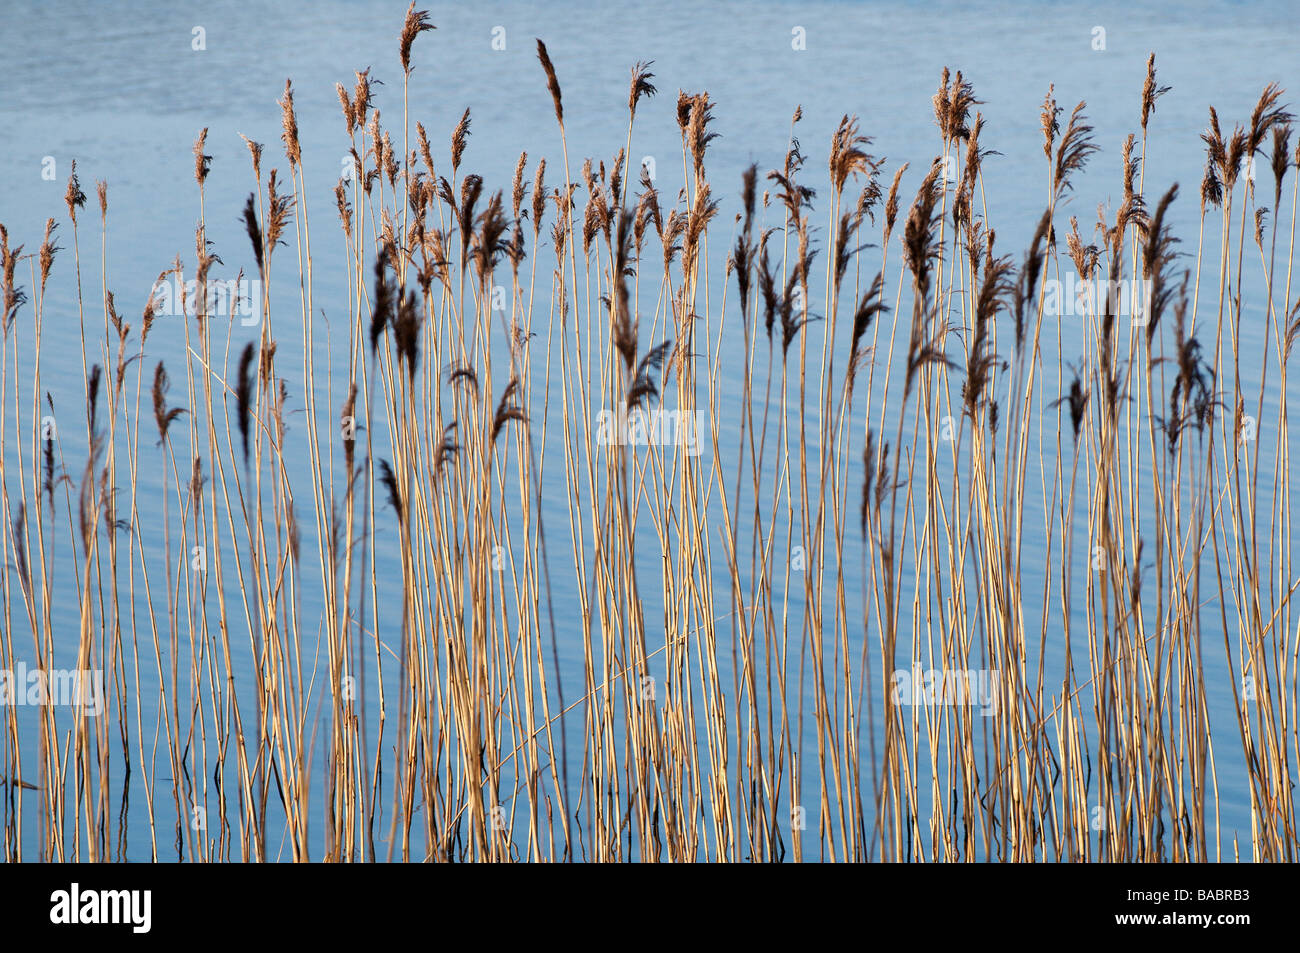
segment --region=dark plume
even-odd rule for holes
[[[563,112],[561,91],[552,61],[549,56],[544,42],[539,38],[537,42],[538,57],[547,78],[547,85],[553,100],[557,121],[563,127]]]
[[[156,423],[160,434],[159,444],[165,443],[167,436],[167,432],[172,421],[187,411],[182,407],[167,409],[165,396],[169,386],[169,378],[161,360],[156,367],[152,391],[153,405]]]
[[[249,456],[249,423],[252,400],[252,374],[251,369],[255,354],[255,345],[250,341],[243,350],[240,361],[237,379],[237,401],[239,422],[245,466],[247,467]]]
[[[403,506],[395,476],[387,460],[382,459],[379,461],[381,470],[381,481],[387,490],[388,494],[388,501],[393,508],[397,515],[399,522],[403,519]]]

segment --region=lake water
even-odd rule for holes
[[[1159,100],[1149,126],[1145,191],[1151,203],[1174,181],[1183,187],[1171,219],[1186,252],[1195,252],[1207,109],[1213,104],[1226,126],[1246,121],[1265,84],[1295,87],[1300,75],[1291,3],[1081,4],[772,2],[606,4],[602,3],[427,5],[438,31],[417,38],[410,87],[410,120],[423,122],[441,160],[452,128],[468,106],[474,118],[464,168],[483,174],[489,190],[507,189],[520,151],[547,157],[552,185],[560,180],[561,158],[551,103],[535,54],[534,37],[545,39],[563,87],[571,165],[589,156],[608,163],[625,141],[628,67],[651,59],[660,95],[639,105],[632,157],[651,160],[660,194],[670,203],[683,183],[675,92],[707,90],[716,107],[707,173],[722,206],[710,255],[716,275],[728,250],[743,169],[755,162],[763,172],[781,165],[796,105],[804,110],[798,133],[807,161],[802,179],[818,189],[812,219],[825,243],[827,144],[842,114],[858,115],[888,178],[902,160],[912,163],[900,194],[907,203],[940,146],[930,101],[945,65],[973,82],[984,120],[984,187],[1000,250],[1019,262],[1048,196],[1038,116],[1049,83],[1066,111],[1083,99],[1100,148],[1055,218],[1063,234],[1073,214],[1086,234],[1102,202],[1113,212],[1121,196],[1120,143],[1138,128],[1147,55],[1154,50],[1160,82],[1173,90]],[[354,70],[373,66],[386,126],[401,127],[401,76],[396,47],[404,5],[371,3],[180,4],[145,1],[129,5],[9,1],[0,33],[0,222],[29,253],[39,245],[46,217],[58,219],[62,246],[45,299],[42,386],[73,421],[84,394],[71,231],[62,197],[73,159],[89,199],[80,226],[82,280],[88,303],[97,299],[102,277],[94,180],[108,181],[109,227],[104,269],[121,313],[135,325],[156,276],[179,254],[192,267],[199,206],[190,147],[200,129],[208,128],[207,230],[227,277],[253,267],[239,214],[253,181],[242,135],[267,144],[263,167],[288,168],[280,144],[279,95],[292,77],[312,224],[315,300],[323,314],[347,311],[342,251],[331,194],[348,150],[334,83],[351,88]],[[1224,852],[1235,830],[1249,843],[1249,806],[1227,684],[1213,685]],[[1257,283],[1248,288],[1241,351],[1248,395],[1256,388],[1264,341]],[[153,333],[149,366],[161,356],[174,368],[173,402],[182,403],[183,329],[163,321]],[[561,617],[561,665],[571,698],[581,684],[582,639],[567,614]],[[561,532],[550,533],[556,605],[572,605],[578,583],[567,567]],[[126,857],[147,860],[150,849],[142,797],[132,794]],[[281,322],[280,373],[302,386],[299,328]],[[142,501],[174,492],[155,452],[138,485]],[[60,441],[70,474],[79,475],[86,449],[83,427],[66,427]],[[56,603],[59,644],[75,645],[78,609],[73,599]],[[28,401],[31,304],[19,312],[18,358]],[[847,580],[861,578],[863,549],[858,539],[835,558]],[[558,530],[570,522],[567,499],[553,491],[545,499],[547,523]],[[10,444],[3,460],[5,491],[17,499],[17,450]],[[320,604],[306,586],[300,615],[305,634],[315,629]],[[740,361],[719,371],[723,396],[740,388]],[[142,512],[145,539],[161,539],[162,511]],[[1029,532],[1025,563],[1043,563],[1041,532]],[[231,355],[255,338],[256,328],[231,327]],[[30,422],[30,402],[16,421],[12,392],[4,397],[9,428]],[[15,645],[31,646],[24,616],[15,600]],[[738,421],[723,414],[721,446],[736,446]],[[1067,358],[1080,352],[1082,337],[1069,328],[1059,343]],[[1261,163],[1261,200],[1271,205],[1271,176]],[[879,268],[880,249],[867,250],[863,275]],[[169,793],[158,807],[160,831],[168,828]],[[1222,653],[1220,632],[1211,631],[1206,650]],[[1044,501],[1029,494],[1023,505],[1041,514]],[[860,442],[863,422],[859,407],[850,432]],[[1037,567],[1026,572],[1027,588],[1043,580]],[[284,292],[289,315],[297,309],[296,293]],[[285,248],[278,267],[291,268],[292,248]],[[1275,374],[1265,407],[1277,406]],[[647,619],[662,607],[649,593]],[[17,279],[32,292],[25,262]],[[34,757],[34,728],[23,757]],[[291,383],[290,407],[303,406]],[[727,575],[713,567],[720,593]],[[67,526],[59,526],[67,564]],[[304,525],[304,552],[314,529]]]

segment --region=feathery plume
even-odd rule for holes
[[[1087,104],[1081,100],[1072,112],[1065,132],[1061,139],[1057,154],[1053,180],[1053,191],[1058,197],[1073,187],[1069,180],[1071,173],[1082,169],[1090,155],[1099,150],[1091,138],[1093,127],[1087,124],[1083,111]]]
[[[69,215],[75,226],[77,219],[77,210],[84,207],[86,200],[86,195],[81,189],[76,171],[76,162],[74,158],[71,163],[71,168],[67,188],[65,192],[65,203],[68,209]]]
[[[451,143],[451,149],[453,176],[453,181],[460,165],[470,131],[471,113],[467,107],[453,132]]]
[[[403,518],[403,505],[395,476],[388,461],[381,458],[379,462],[381,470],[381,481],[388,493],[388,501],[394,510],[400,524]]]
[[[203,186],[210,170],[212,156],[204,153],[206,138],[209,129],[205,126],[197,137],[193,147],[193,151],[195,162],[195,179],[199,186]]]
[[[1158,86],[1156,82],[1154,62],[1155,56],[1153,51],[1149,56],[1147,64],[1147,73],[1142,96],[1141,128],[1145,137],[1147,129],[1149,117],[1154,110],[1156,100],[1169,91],[1172,87],[1166,86]]]
[[[434,25],[428,22],[429,11],[416,11],[414,0],[406,12],[400,38],[400,58],[404,72],[409,76],[412,70],[410,63],[410,54],[413,43],[419,33],[436,29]]]
[[[249,453],[249,424],[252,401],[252,380],[251,367],[255,352],[254,343],[250,341],[243,350],[239,364],[237,379],[237,402],[239,423],[245,467],[248,467]]]
[[[292,166],[296,167],[301,164],[301,154],[291,81],[286,79],[283,98],[278,101],[282,109],[282,138],[285,144],[286,154]]]
[[[20,245],[10,249],[7,230],[0,224],[0,273],[3,277],[3,314],[5,335],[7,335],[12,326],[18,310],[28,299],[24,290],[16,284],[14,275],[17,261],[21,254],[24,246]]]
[[[631,68],[631,80],[628,103],[630,121],[634,119],[638,101],[643,98],[652,98],[657,92],[656,88],[650,81],[655,76],[649,69],[654,61],[639,61]]]
[[[1059,117],[1063,110],[1058,104],[1054,96],[1054,84],[1051,84],[1043,102],[1042,110],[1040,114],[1040,125],[1044,135],[1043,152],[1050,162],[1055,138],[1060,132]]]
[[[512,378],[504,391],[495,411],[491,433],[490,442],[495,443],[502,429],[512,420],[527,422],[527,416],[523,410],[513,403],[513,399],[519,388],[518,380]]]
[[[160,434],[159,445],[165,443],[169,427],[175,419],[186,412],[185,408],[178,407],[169,409],[166,404],[166,394],[171,384],[163,362],[159,361],[156,367],[152,389],[152,396],[155,419]]]
[[[260,278],[264,283],[265,273],[263,255],[262,233],[257,217],[255,197],[254,193],[249,193],[244,209],[243,216],[246,232],[251,243]]]
[[[547,78],[547,85],[553,100],[557,121],[563,128],[563,112],[561,91],[552,61],[549,56],[544,42],[539,38],[537,42],[537,49],[538,57]]]

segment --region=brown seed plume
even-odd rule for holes
[[[282,109],[282,137],[291,166],[296,167],[301,164],[301,149],[299,141],[298,128],[294,107],[293,93],[290,80],[286,79],[284,94],[282,99],[278,101]]]
[[[718,133],[707,132],[707,128],[713,119],[712,112],[713,106],[706,91],[693,98],[688,126],[686,131],[687,141],[692,156],[695,175],[697,179],[703,178],[703,166],[705,153],[709,143],[719,137]]]
[[[495,443],[502,429],[512,420],[527,422],[527,416],[523,410],[512,402],[519,389],[518,379],[512,379],[504,391],[496,409],[493,420],[490,442]]]
[[[1275,207],[1280,205],[1282,185],[1290,160],[1289,156],[1291,127],[1287,124],[1279,123],[1272,128],[1272,148],[1271,165],[1275,180]]]
[[[166,404],[166,394],[169,388],[169,377],[161,360],[156,366],[152,390],[152,396],[155,419],[160,434],[159,445],[163,444],[167,438],[167,432],[173,420],[187,412],[184,408],[178,407],[169,409]]]
[[[1093,126],[1088,125],[1083,111],[1087,104],[1081,100],[1073,110],[1058,149],[1053,181],[1054,194],[1059,196],[1073,188],[1069,180],[1071,173],[1083,169],[1089,156],[1099,150],[1092,139]]]
[[[938,201],[939,195],[938,178],[942,165],[937,157],[921,186],[904,225],[904,253],[906,266],[913,272],[920,296],[924,299],[929,287],[931,260],[937,253],[935,246],[937,228],[939,221]]]
[[[516,165],[512,186],[512,210],[513,216],[517,221],[520,217],[521,207],[525,192],[524,176],[527,160],[527,151],[522,151]]]
[[[265,272],[263,258],[262,232],[257,217],[255,197],[254,193],[250,193],[246,201],[243,214],[245,229],[251,244],[261,280],[265,282]]]
[[[1265,139],[1275,126],[1288,124],[1294,116],[1278,103],[1284,90],[1275,83],[1270,83],[1264,90],[1252,114],[1249,128],[1248,153],[1253,156],[1260,152]]]
[[[643,98],[652,98],[657,92],[656,87],[649,81],[655,77],[649,69],[654,61],[639,61],[632,68],[628,104],[630,119],[634,119],[638,101]]]
[[[76,162],[74,158],[71,163],[71,169],[65,196],[65,202],[70,216],[75,226],[77,219],[77,210],[84,207],[86,200],[86,195],[81,189],[76,172]]]
[[[264,253],[266,266],[268,269],[274,249],[283,242],[281,237],[288,224],[295,202],[294,195],[280,195],[277,190],[277,177],[276,170],[272,168],[268,181],[268,212],[265,230]]]
[[[535,238],[540,232],[544,216],[546,204],[546,196],[544,180],[546,161],[543,157],[539,162],[535,176],[532,191],[532,211],[533,227]]]
[[[193,152],[195,160],[195,179],[199,186],[203,186],[209,173],[212,157],[204,152],[205,145],[208,128],[204,127],[199,134],[193,146]]]
[[[842,192],[849,175],[870,174],[874,171],[876,164],[875,158],[861,148],[871,143],[871,138],[860,134],[857,118],[844,115],[832,139],[829,161],[830,180],[836,193]]]
[[[335,193],[336,203],[341,225],[344,230],[346,237],[350,242],[353,236],[352,229],[352,209],[342,182],[341,181],[335,185]]]
[[[901,179],[909,164],[905,162],[896,172],[886,199],[885,208],[884,244],[887,246],[889,238],[894,228],[899,210],[899,202],[898,198]]]
[[[395,512],[400,525],[403,517],[403,505],[395,476],[391,467],[387,460],[382,459],[379,461],[381,470],[381,481],[388,493],[388,500]]]
[[[357,128],[362,129],[366,127],[368,111],[373,106],[371,85],[381,84],[379,80],[371,79],[370,70],[368,66],[365,70],[355,72],[356,78],[352,108],[352,114]]]
[[[470,131],[471,114],[469,108],[467,108],[454,130],[451,141],[451,151],[453,174],[457,171],[460,165]]]
[[[417,122],[416,126],[417,136],[417,145],[421,158],[425,165],[428,174],[431,178],[436,175],[433,161],[431,157],[430,144],[424,126]]]
[[[549,56],[544,42],[539,38],[537,42],[538,57],[547,79],[547,86],[553,100],[557,121],[563,128],[563,112],[561,91],[552,61]]]
[[[7,336],[19,308],[28,300],[26,294],[21,287],[16,285],[14,274],[17,260],[20,256],[24,246],[20,245],[10,249],[7,230],[0,224],[0,272],[3,276],[3,305],[4,329]]]
[[[241,137],[244,141],[250,153],[254,169],[255,179],[260,182],[260,165],[262,152],[263,148],[262,144],[249,139],[241,134]]]
[[[1145,137],[1149,118],[1155,107],[1155,101],[1169,91],[1172,87],[1166,86],[1158,86],[1156,82],[1154,62],[1155,55],[1153,51],[1149,56],[1147,64],[1147,73],[1142,96],[1142,105],[1141,126]]]
[[[1054,97],[1054,84],[1051,84],[1043,102],[1042,110],[1040,114],[1040,125],[1044,135],[1043,152],[1050,161],[1055,138],[1060,132],[1059,117],[1063,110],[1057,103]]]
[[[251,368],[255,353],[255,344],[250,341],[245,347],[241,355],[237,378],[237,397],[238,417],[245,467],[247,468],[249,460],[249,424],[252,401],[252,377]]]
[[[419,33],[436,29],[434,25],[428,22],[429,11],[415,11],[415,4],[413,0],[406,13],[400,37],[400,58],[404,72],[409,76],[412,70],[410,63],[410,54],[413,43]]]
[[[41,290],[43,294],[51,270],[55,255],[61,248],[54,243],[53,234],[58,226],[53,218],[49,218],[46,223],[43,240],[39,253]]]

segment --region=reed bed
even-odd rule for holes
[[[155,294],[132,327],[108,286],[82,286],[83,256],[108,257],[108,186],[90,203],[72,169],[63,221],[51,219],[34,254],[0,230],[4,292],[3,429],[3,665],[103,671],[106,710],[6,706],[3,748],[5,859],[704,861],[1292,861],[1297,847],[1291,756],[1300,759],[1288,424],[1288,362],[1300,323],[1293,287],[1299,151],[1277,86],[1231,131],[1210,108],[1196,245],[1179,245],[1168,221],[1188,189],[1145,190],[1148,121],[1161,95],[1152,57],[1120,165],[1124,199],[1089,228],[1057,211],[1086,165],[1100,161],[1083,102],[1069,110],[1049,90],[1041,111],[1045,206],[1028,250],[1003,254],[981,168],[990,155],[974,88],[946,70],[934,97],[937,154],[909,165],[880,159],[852,116],[831,131],[827,173],[806,169],[796,111],[783,165],[722,185],[707,177],[714,105],[706,91],[676,97],[684,190],[671,197],[631,164],[638,104],[657,93],[650,63],[632,67],[625,129],[611,130],[613,155],[574,162],[567,153],[563,70],[539,39],[536,54],[556,112],[555,154],[520,157],[513,181],[497,190],[465,168],[472,117],[467,110],[442,155],[397,90],[363,71],[337,93],[353,169],[329,197],[308,196],[291,83],[285,82],[280,148],[249,141],[250,195],[207,195],[206,129],[193,146],[198,223],[192,259],[166,263],[160,280],[197,282],[178,349],[149,346],[161,316]],[[84,382],[84,454],[65,454],[80,388],[41,373],[46,286],[56,268],[75,272]],[[1052,312],[1048,281],[1150,282],[1140,322],[1105,294],[1074,317]],[[600,413],[703,419],[697,439],[646,444],[605,439]],[[207,287],[241,262],[258,289],[261,320],[250,330],[208,309]],[[989,698],[920,697],[898,688],[920,671],[979,672]],[[210,206],[243,216],[250,247],[215,250],[205,235]],[[432,24],[411,5],[399,36],[403,79]],[[328,203],[339,229],[331,250],[312,249],[307,219]],[[345,269],[346,302],[316,297],[313,266]],[[1243,367],[1239,341],[1262,321],[1263,364]],[[1250,830],[1225,829],[1220,811],[1234,799]],[[1228,711],[1211,729],[1214,691],[1231,692]],[[289,348],[301,351],[301,377],[279,374]],[[162,495],[141,492],[142,476],[161,469]],[[346,348],[345,375],[319,356]],[[128,830],[128,799],[148,820]]]

